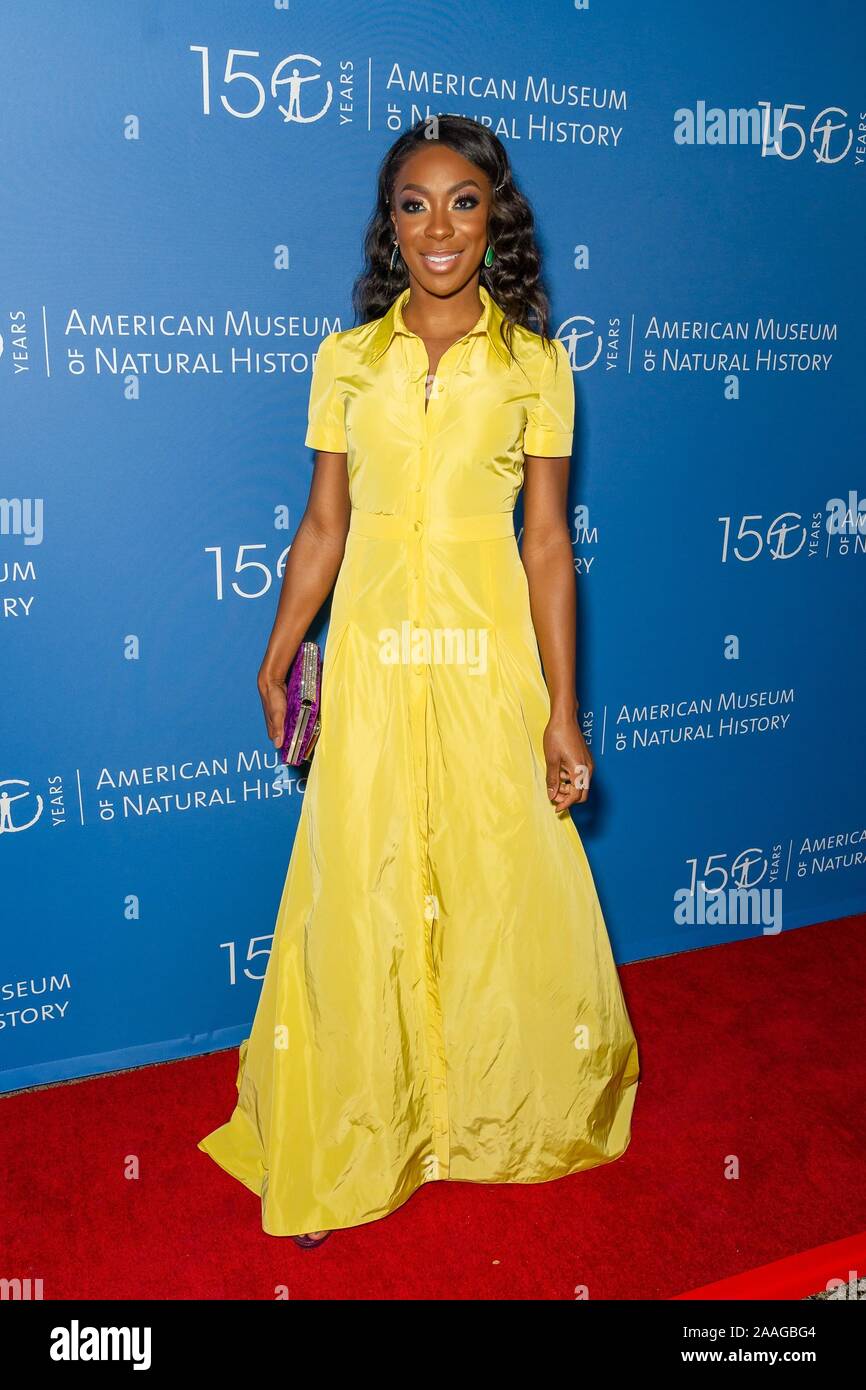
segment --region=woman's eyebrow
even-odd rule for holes
[[[467,178],[449,187],[446,191],[449,194],[464,186],[473,185],[481,191],[480,186],[477,181],[471,178]],[[401,193],[409,189],[427,194],[429,191],[428,187],[414,183],[405,183],[400,190]]]

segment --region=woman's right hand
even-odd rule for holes
[[[275,748],[279,749],[283,742],[287,700],[287,696],[285,680],[277,678],[271,673],[263,669],[258,674],[257,682],[269,738],[273,741]]]

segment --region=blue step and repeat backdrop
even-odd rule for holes
[[[779,936],[752,922],[681,920],[681,890],[755,887],[782,904],[784,930],[866,909],[862,601],[866,559],[864,189],[866,185],[866,6],[841,0],[698,5],[693,0],[481,3],[472,7],[322,0],[95,0],[75,6],[53,1],[0,14],[0,225],[2,741],[0,745],[0,1087],[2,1091],[238,1044],[254,1013],[303,794],[303,780],[281,778],[255,687],[287,552],[305,504],[313,457],[303,444],[312,357],[327,331],[354,326],[350,298],[380,158],[401,129],[423,115],[457,111],[496,130],[536,211],[557,331],[572,356],[578,413],[570,510],[579,593],[579,695],[597,769],[589,803],[575,810],[619,963],[764,933],[768,952]]]

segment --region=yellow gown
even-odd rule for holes
[[[263,1231],[281,1236],[360,1225],[391,1213],[428,1180],[538,1183],[614,1160],[627,1149],[639,1072],[638,1052],[588,861],[573,820],[548,802],[542,737],[550,709],[511,515],[522,484],[524,455],[571,455],[575,385],[562,342],[547,356],[539,336],[518,326],[510,362],[498,332],[503,312],[482,286],[483,312],[475,328],[443,353],[425,409],[428,360],[424,343],[403,322],[404,290],[380,319],[325,337],[313,365],[306,446],[347,454],[352,511],[344,559],[335,585],[323,666],[322,731],[312,761],[254,1023],[239,1049],[236,1105],[228,1121],[197,1145],[261,1198]]]

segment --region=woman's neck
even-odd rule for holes
[[[425,290],[414,281],[410,281],[410,294],[403,308],[403,319],[408,329],[422,338],[434,340],[443,340],[461,336],[471,330],[478,321],[485,308],[479,292],[479,278],[477,274],[459,290],[448,296],[438,296]]]

